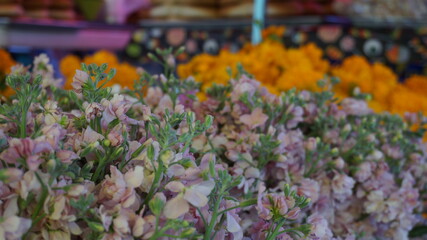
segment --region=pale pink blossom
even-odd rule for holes
[[[21,239],[24,234],[30,229],[32,220],[16,216],[10,216],[3,219],[0,223],[0,239],[16,240]]]
[[[172,184],[168,184],[168,190],[175,192],[179,192],[179,194],[172,199],[167,202],[165,206],[164,213],[166,217],[172,219],[177,218],[182,215],[186,213],[190,209],[189,203],[196,207],[203,207],[207,204],[208,200],[207,196],[208,196],[216,184],[212,181],[205,181],[198,184],[189,187],[185,187],[181,183],[177,182],[173,182]]]
[[[85,110],[85,114],[87,121],[95,119],[95,117],[101,117],[104,110],[104,106],[99,103],[95,102],[91,103],[86,103],[84,104]]]
[[[17,164],[17,158],[24,158],[29,169],[35,171],[42,162],[41,154],[50,152],[53,150],[51,146],[48,142],[41,141],[39,142],[34,140],[30,138],[20,139],[13,138],[9,140],[9,148],[0,154],[0,159],[2,159],[8,163]]]
[[[123,95],[118,94],[114,94],[113,98],[111,100],[103,99],[101,103],[105,109],[103,113],[103,121],[107,124],[108,124],[115,119],[118,119],[124,123],[129,124],[137,124],[138,122],[134,119],[129,118],[126,114],[132,106],[133,103]]]
[[[82,139],[86,144],[90,144],[104,139],[104,136],[100,134],[95,131],[89,126],[84,130],[83,135],[83,139]]]
[[[56,156],[61,160],[61,162],[66,163],[70,163],[73,161],[71,160],[79,159],[79,157],[74,151],[66,150],[60,150],[56,152]]]
[[[259,87],[260,83],[251,79],[244,75],[241,78],[234,86],[233,90],[232,99],[234,101],[238,101],[243,94],[248,94],[249,99],[250,98],[254,95],[256,91]]]
[[[110,166],[110,172],[111,172],[110,176],[106,176],[105,180],[101,184],[101,189],[99,195],[99,201],[103,202],[105,206],[113,207],[116,203],[121,203],[123,207],[128,208],[138,208],[139,200],[135,193],[134,188],[131,184],[136,185],[142,182],[139,177],[135,176],[134,172],[130,172],[128,176],[126,182],[125,176],[114,166]],[[138,172],[141,170],[137,170]]]
[[[76,70],[76,72],[73,78],[73,80],[71,84],[74,89],[77,93],[82,93],[82,88],[85,83],[89,80],[89,75],[85,72],[80,70]]]
[[[372,172],[372,166],[371,168],[372,163],[367,161],[368,162],[364,162],[360,165],[359,166],[357,171],[355,175],[356,179],[361,182],[363,182],[365,181],[371,176]]]
[[[112,147],[116,147],[122,144],[124,141],[123,135],[119,132],[115,130],[112,130],[107,136],[107,138],[110,142]]]
[[[333,235],[330,229],[329,230],[328,222],[324,217],[319,214],[316,213],[308,217],[307,222],[312,225],[311,226],[311,234],[313,234],[317,237],[322,240],[326,240],[331,239]]]
[[[347,114],[359,116],[365,115],[371,113],[372,111],[368,106],[366,102],[366,101],[354,99],[355,98],[345,98],[341,103],[343,109]]]
[[[252,112],[251,114],[247,114],[243,115],[240,117],[240,121],[246,125],[251,129],[253,129],[257,127],[262,126],[264,125],[268,118],[269,117],[265,114],[263,112],[261,108],[255,108]]]
[[[163,93],[160,87],[149,87],[147,91],[146,101],[151,107],[155,106],[159,103],[163,96]]]
[[[305,178],[301,180],[300,185],[297,190],[298,194],[303,195],[310,198],[312,202],[316,202],[319,198],[320,191],[320,187],[318,182],[311,179],[309,179]]]
[[[352,195],[353,188],[355,184],[355,180],[352,178],[344,174],[339,174],[337,172],[332,180],[332,189],[334,193],[334,198],[340,201],[344,200]]]

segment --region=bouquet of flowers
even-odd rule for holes
[[[183,51],[168,49],[149,55],[153,60],[161,62],[167,68],[164,75],[154,76],[142,71],[133,89],[114,94],[104,85],[115,76],[115,69],[106,72],[107,65],[84,64],[75,73],[70,91],[56,87],[50,79],[52,69],[48,61],[35,61],[32,72],[23,67],[16,67],[6,82],[17,94],[0,105],[0,239],[267,239],[405,239],[409,236],[420,236],[425,229],[423,217],[427,170],[425,146],[421,140],[422,128],[416,131],[410,130],[413,123],[422,126],[426,120],[420,115],[408,115],[405,121],[400,116],[375,114],[368,108],[363,95],[338,101],[330,90],[337,79],[329,78],[319,81],[319,87],[324,91],[314,92],[289,90],[277,96],[270,93],[240,67],[228,84],[211,86],[206,93],[206,100],[201,101],[195,96],[201,87],[193,79],[179,80],[173,74],[172,58]]]

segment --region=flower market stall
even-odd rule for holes
[[[423,50],[425,34],[421,20],[427,11],[422,1],[411,0],[396,11],[396,1],[310,1],[272,1],[262,6],[263,1],[206,0],[152,1],[148,9],[145,1],[60,1],[7,1],[0,1],[9,16],[0,31],[5,33],[0,54],[0,239],[57,240],[62,239],[117,240],[121,239],[282,240],[298,239],[319,240],[379,240],[426,239],[427,235],[427,80]],[[268,17],[280,17],[261,30],[262,24],[244,18],[260,7],[265,10],[254,14],[256,20],[265,13]],[[76,37],[50,47],[42,40],[47,32],[59,38]],[[24,34],[30,25],[41,29],[28,32],[38,42],[31,46],[31,38],[15,41],[12,34]],[[373,13],[380,19],[370,26],[361,25]],[[394,29],[395,39],[384,37],[384,28]],[[125,45],[121,40],[108,45],[111,39],[122,39],[131,38]],[[104,41],[95,34],[99,31],[109,37]],[[95,42],[71,42],[82,37]],[[200,20],[200,22],[180,22],[183,18]],[[200,19],[210,17],[208,26]],[[396,20],[396,26],[391,28],[390,19]],[[223,28],[228,20],[231,28]],[[94,20],[111,22],[84,22]],[[408,45],[406,39],[415,39]]]

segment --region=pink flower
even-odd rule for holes
[[[189,203],[197,207],[201,207],[205,206],[208,202],[208,198],[207,197],[215,186],[215,183],[212,181],[206,181],[189,187],[185,187],[182,183],[174,181],[168,184],[165,188],[173,192],[178,192],[177,196],[167,202],[165,206],[164,213],[165,216],[170,219],[174,219],[179,217],[188,212],[190,207]]]
[[[76,70],[76,72],[73,78],[73,82],[71,84],[75,91],[75,92],[80,93],[82,93],[82,87],[88,80],[89,79],[89,75],[85,72],[80,70]]]
[[[155,106],[159,103],[161,98],[163,97],[163,93],[160,87],[149,87],[147,91],[146,100],[147,104],[148,104],[153,107],[154,106]]]
[[[67,150],[60,150],[56,152],[56,156],[62,161],[60,162],[67,163],[71,163],[71,161],[75,159],[79,159],[79,157],[75,152]]]
[[[111,146],[115,147],[120,145],[124,142],[124,138],[123,138],[122,134],[117,131],[112,130],[107,136],[107,139],[111,142]]]
[[[359,164],[358,170],[355,175],[355,177],[358,181],[363,182],[365,181],[371,176],[372,172],[371,165],[373,164],[370,162],[363,162],[360,166]]]
[[[243,75],[234,85],[233,92],[231,96],[233,102],[234,101],[238,101],[243,94],[248,94],[249,98],[251,98],[255,93],[258,88],[259,88],[260,84],[259,82],[249,78],[245,75]]]
[[[100,103],[104,106],[105,110],[103,113],[103,120],[105,124],[108,124],[115,119],[118,119],[123,122],[127,124],[135,124],[139,123],[136,120],[129,118],[126,114],[132,106],[132,102],[128,99],[125,98],[125,96],[118,94],[114,94],[113,98],[110,100],[103,99]]]
[[[319,199],[320,187],[318,182],[311,179],[303,178],[300,183],[301,184],[298,188],[298,194],[303,195],[304,195],[310,198],[312,202],[316,202]]]
[[[49,125],[42,128],[42,130],[43,136],[42,136],[37,139],[43,139],[50,143],[50,144],[52,147],[53,148],[57,148],[59,144],[60,141],[65,137],[66,131],[66,130],[61,127],[62,126],[57,123],[51,125]]]
[[[17,239],[21,239],[24,234],[30,229],[31,225],[31,221],[32,220],[23,218],[16,216],[11,216],[4,218],[0,223],[0,239],[12,239],[10,240]]]
[[[341,174],[336,173],[333,179],[332,180],[332,191],[333,189],[335,199],[342,201],[351,196],[353,191],[353,188],[355,184],[355,180],[347,175]]]
[[[17,159],[24,158],[26,162],[29,169],[32,170],[36,170],[43,160],[40,158],[40,154],[49,152],[53,150],[50,144],[44,141],[38,142],[30,138],[20,139],[12,138],[14,139],[9,140],[9,147],[7,150],[0,154],[0,158],[9,163],[16,164]]]
[[[261,183],[258,188],[257,203],[256,209],[257,209],[259,217],[265,220],[268,220],[272,218],[272,214],[270,208],[271,210],[271,205],[269,201],[264,197],[264,191],[266,190],[265,186]]]
[[[94,131],[89,125],[83,133],[83,139],[82,139],[86,144],[90,144],[104,139],[104,136],[100,134],[95,131]]]
[[[360,116],[368,114],[372,112],[372,110],[370,110],[366,102],[366,101],[354,99],[352,98],[345,98],[341,103],[344,112],[345,112],[350,115],[353,115]]]
[[[100,103],[94,102],[89,104],[86,103],[87,106],[85,108],[85,114],[87,121],[95,119],[95,117],[101,117],[104,110],[104,105],[103,107]]]
[[[138,199],[134,190],[134,186],[136,186],[142,182],[141,178],[143,178],[141,172],[142,167],[138,168],[136,175],[134,171],[129,173],[127,177],[122,174],[115,166],[110,166],[110,176],[106,176],[105,180],[101,184],[101,189],[99,195],[99,201],[104,202],[104,205],[111,207],[115,206],[117,203],[121,203],[124,208],[137,208],[139,203],[139,199]]]
[[[157,107],[154,112],[155,114],[162,115],[168,108],[169,112],[173,112],[173,103],[171,98],[169,95],[165,95],[159,100],[161,101],[157,102]]]
[[[311,233],[313,234],[320,239],[331,239],[333,235],[330,229],[329,230],[328,222],[324,217],[319,214],[316,213],[307,218],[307,223],[311,224]]]
[[[263,113],[261,108],[255,108],[252,112],[251,114],[247,114],[243,115],[240,117],[240,121],[246,125],[251,129],[264,125],[268,118],[268,116]]]

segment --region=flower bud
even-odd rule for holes
[[[344,160],[340,157],[339,157],[334,160],[334,164],[336,168],[341,169],[343,168],[345,164]]]
[[[347,123],[342,130],[344,133],[347,133],[351,131],[352,129],[352,128],[351,124],[349,124]]]
[[[186,238],[193,234],[195,232],[195,228],[191,227],[193,228],[189,228],[183,231],[181,235],[182,238]]]
[[[156,193],[153,197],[149,202],[149,207],[151,211],[152,211],[154,215],[158,216],[161,214],[166,203],[166,198],[163,193]]]
[[[285,184],[284,187],[284,193],[287,198],[289,196],[291,192],[290,185],[289,184]]]
[[[116,159],[122,155],[124,151],[124,148],[122,147],[117,148],[115,151],[114,151],[112,155],[112,159]]]
[[[184,227],[188,227],[189,226],[189,222],[184,220],[183,222],[182,220],[182,226]]]
[[[103,232],[104,230],[104,228],[102,224],[100,223],[89,221],[87,221],[89,228],[96,232]]]
[[[306,142],[305,141],[304,145],[306,149],[306,150],[311,151],[315,151],[317,147],[317,140],[315,138],[311,137],[309,138],[308,138]]]
[[[339,152],[338,148],[334,147],[331,151],[332,156],[333,155],[337,155]]]
[[[174,68],[175,68],[176,64],[176,63],[175,59],[173,55],[169,54],[170,55],[166,56],[166,63],[169,67]]]
[[[105,147],[109,147],[111,145],[111,141],[107,139],[105,139],[104,141],[103,139],[102,145]]]
[[[187,123],[189,124],[195,121],[195,113],[193,112],[187,112]]]
[[[47,165],[48,171],[54,171],[56,167],[56,163],[54,159],[50,159],[49,161],[48,159]]]
[[[170,164],[171,160],[175,157],[175,153],[171,150],[165,150],[167,151],[163,151],[160,155],[160,159],[167,167]]]

